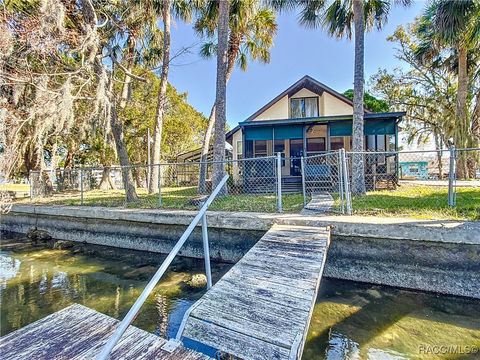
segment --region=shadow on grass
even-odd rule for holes
[[[164,209],[197,210],[198,206],[193,200],[198,196],[196,187],[180,187],[176,188],[163,188],[160,194],[148,194],[146,189],[137,189],[138,200],[126,205],[123,190],[105,190],[107,191],[94,190],[85,192],[83,198],[83,206],[92,206],[117,207],[153,209]],[[275,194],[268,194],[264,195],[254,194],[238,194],[219,197],[212,203],[210,210],[225,211],[264,212],[269,213],[273,213],[277,211],[276,198]],[[82,205],[81,197],[79,192],[70,192],[66,193],[56,194],[48,198],[37,199],[34,203],[39,204],[59,205],[78,206]],[[284,194],[282,198],[283,200],[283,210],[286,212],[299,212],[303,207],[303,198],[301,194]]]

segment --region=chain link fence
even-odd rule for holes
[[[353,153],[343,150],[300,157],[282,157],[282,155],[224,161],[220,165],[229,176],[226,189],[226,196],[218,197],[211,206],[211,210],[269,212],[297,212],[334,213],[375,215],[379,214],[433,218],[461,218],[480,219],[480,149],[452,149],[438,151],[362,152]],[[90,167],[36,171],[30,173],[30,197],[33,202],[68,205],[117,206],[148,208],[196,209],[211,192],[213,169],[217,164],[211,161],[205,163],[195,162],[163,163],[149,166],[137,165],[126,168],[116,166],[104,167]],[[351,194],[354,165],[353,160],[362,161],[366,194]],[[130,179],[129,191],[125,191],[124,178],[127,174]],[[204,186],[199,187],[201,173],[206,173]]]
[[[353,163],[354,154],[361,159],[364,169],[366,194],[352,194],[352,205],[353,213],[370,215],[381,214],[389,214],[433,218],[461,218],[480,219],[480,149],[452,149],[440,150],[386,152],[347,152],[347,161],[351,174],[354,170]],[[352,182],[351,175],[348,181]]]
[[[349,186],[344,177],[344,172],[349,170],[343,164],[345,155],[344,151],[338,151],[334,152],[326,153],[301,158],[301,164],[304,204],[306,210],[322,213],[335,212],[345,213],[349,205],[347,202],[347,193],[349,188],[345,189],[345,185]]]
[[[30,197],[32,202],[55,204],[118,207],[196,209],[211,192],[213,168],[215,163],[210,161],[203,164],[199,162],[167,163],[152,165],[134,165],[127,168],[117,166],[31,171],[29,179],[31,186]],[[230,176],[226,188],[226,196],[220,197],[211,206],[211,210],[276,212],[283,210],[279,194],[278,159],[274,156],[257,158],[234,160],[227,160],[221,163],[225,173]],[[127,201],[124,179],[124,173],[128,174],[133,192],[133,200]],[[200,170],[203,165],[205,169],[205,185],[201,187],[204,191],[199,192]],[[291,194],[286,194],[286,200],[290,207],[296,206],[290,202]],[[295,196],[300,207],[303,204],[300,193]]]

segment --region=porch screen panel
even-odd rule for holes
[[[246,140],[244,144],[245,156],[247,158],[252,158],[253,156],[253,141],[251,140]]]
[[[245,140],[272,140],[273,138],[273,134],[272,127],[263,126],[259,126],[257,127],[251,127],[245,128]]]
[[[275,126],[274,131],[274,138],[277,139],[283,140],[294,139],[303,139],[303,125],[292,125],[290,126]]]
[[[366,120],[365,125],[365,135],[395,135],[395,119],[369,119],[371,120]]]
[[[330,136],[351,136],[352,134],[352,121],[335,121],[330,123],[329,124],[329,128]]]

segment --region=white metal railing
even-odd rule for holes
[[[108,359],[110,353],[118,342],[138,313],[140,309],[171,263],[199,222],[202,221],[202,232],[204,252],[205,266],[207,281],[207,289],[211,289],[212,283],[207,230],[206,213],[208,208],[220,191],[225,185],[230,175],[225,175],[221,181],[213,191],[190,224],[175,245],[155,274],[146,286],[141,294],[137,299],[127,314],[118,326],[113,334],[103,348],[101,352],[96,359],[99,360],[104,360]]]

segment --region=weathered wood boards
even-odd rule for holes
[[[75,304],[0,338],[0,356],[2,360],[33,359],[37,360],[46,359],[95,359],[113,331],[118,321],[81,305]],[[177,348],[172,354],[161,349],[166,340],[135,327],[130,326],[111,354],[111,359],[172,359],[185,360],[208,359],[208,357],[182,347]]]
[[[326,228],[274,225],[250,251],[209,291],[196,303],[187,321],[183,335],[243,359],[295,359],[300,358],[322,275],[330,234]]]

